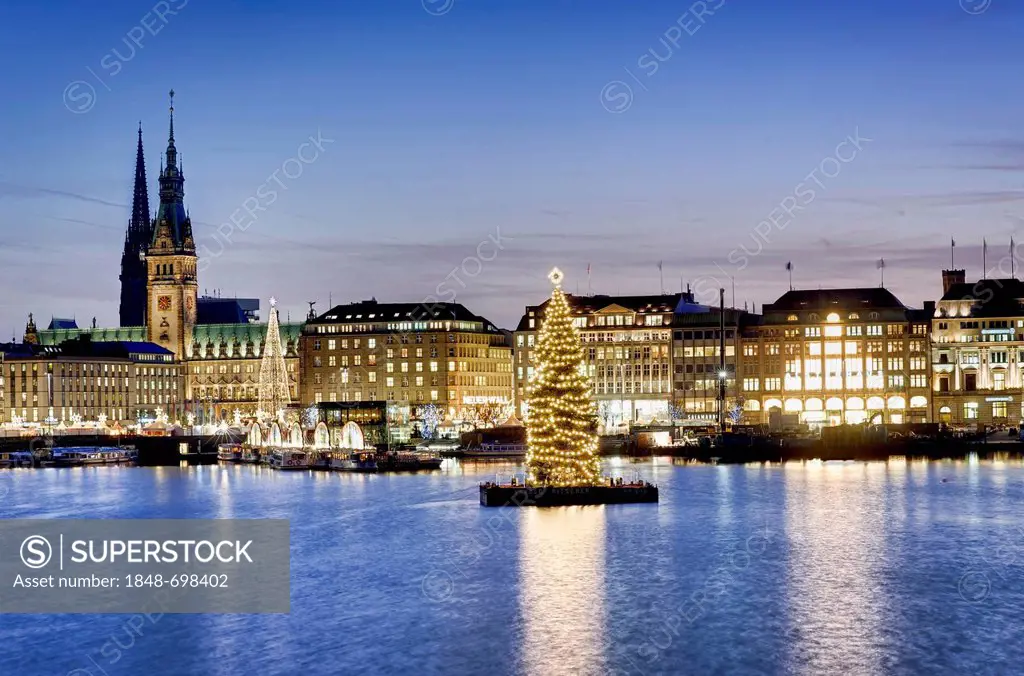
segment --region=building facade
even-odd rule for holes
[[[930,400],[929,376],[930,370],[929,331],[933,305],[922,310],[909,309],[884,287],[789,291],[772,304],[764,305],[761,323],[747,332],[742,341],[744,361],[742,383],[746,420],[769,423],[773,412],[786,415],[811,426],[869,422],[924,422],[929,418]]]
[[[231,420],[236,409],[244,415],[254,415],[257,408],[260,367],[268,328],[266,324],[237,324],[199,324],[194,331],[192,345],[186,354],[185,367],[187,371],[185,396],[200,423],[212,420]],[[283,323],[279,325],[289,380],[291,401],[298,404],[300,397],[300,365],[299,352],[302,323]]]
[[[458,428],[503,421],[511,411],[512,396],[511,349],[509,335],[458,303],[379,303],[373,300],[338,306],[308,321],[302,331],[300,353],[302,365],[301,400],[304,406],[326,402],[386,401],[393,426],[417,427],[430,404],[447,426]]]
[[[985,279],[967,283],[963,269],[943,271],[943,293],[932,321],[932,416],[935,421],[960,426],[1018,424],[1024,415],[1024,283],[1016,279]]]
[[[738,423],[744,400],[744,392],[740,386],[746,365],[742,358],[743,332],[758,324],[759,317],[744,311],[728,308],[724,311],[724,369],[722,361],[722,325],[723,313],[718,309],[701,308],[676,313],[673,324],[672,362],[673,376],[673,417],[677,420],[696,422],[718,423],[719,417],[719,397],[721,385],[724,379],[724,408],[727,420]],[[754,360],[750,365],[755,369],[758,365]]]
[[[621,431],[630,424],[668,422],[673,397],[671,360],[673,316],[681,306],[694,306],[692,294],[644,296],[577,296],[565,294],[573,313],[573,320],[582,337],[587,371],[593,382],[592,396],[597,403],[598,420],[604,433]],[[528,416],[528,390],[535,371],[534,350],[544,315],[545,304],[528,306],[514,333],[515,355],[514,365],[516,412],[522,419]]]
[[[6,376],[0,382],[3,393],[0,399],[9,403],[3,423],[55,424],[77,420],[106,420],[124,425],[135,423],[139,418],[155,418],[158,411],[171,414],[180,408],[183,379],[180,364],[168,350],[154,344],[142,342],[93,342],[88,336],[56,346],[41,345],[30,343],[0,344]]]

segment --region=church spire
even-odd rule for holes
[[[145,166],[142,135],[142,127],[140,121],[138,131],[137,152],[131,214],[126,233],[121,263],[121,275],[120,322],[121,326],[140,326],[144,324],[147,298],[146,293],[146,266],[142,258],[146,251],[152,238],[152,225]]]
[[[129,227],[129,240],[138,237],[142,251],[148,243],[150,232],[150,223],[151,215],[148,197],[148,189],[146,176],[142,134],[142,125],[140,120],[138,131],[138,139],[131,221]]]

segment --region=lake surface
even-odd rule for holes
[[[125,615],[0,615],[0,674],[61,676],[331,674],[993,674],[1024,673],[1024,465],[1019,459],[996,461],[802,463],[768,466],[682,466],[660,458],[640,462],[606,459],[606,469],[630,478],[635,469],[661,487],[661,504],[549,509],[480,508],[476,484],[515,469],[513,464],[447,462],[439,473],[365,476],[321,473],[279,473],[251,466],[168,468],[117,467],[3,471],[0,475],[0,516],[72,518],[288,518],[291,523],[291,613],[287,615],[164,615],[133,633]]]

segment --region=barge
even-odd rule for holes
[[[658,486],[645,482],[626,484],[558,487],[550,486],[526,486],[506,484],[484,483],[479,486],[480,505],[488,507],[512,506],[517,507],[527,506],[546,507],[584,505],[644,503],[657,503],[659,499]]]

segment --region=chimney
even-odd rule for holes
[[[965,269],[960,269],[956,270],[942,270],[943,295],[946,295],[955,284],[961,284],[965,283]]]
[[[923,301],[923,310],[929,318],[930,318],[935,316],[936,302],[934,301]]]

